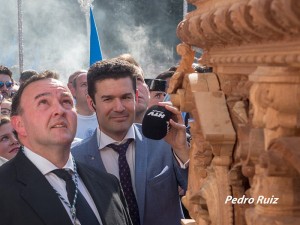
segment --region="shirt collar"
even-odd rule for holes
[[[97,139],[98,149],[102,149],[108,145],[111,144],[121,144],[125,142],[125,141],[129,139],[134,139],[135,141],[135,135],[134,128],[135,127],[131,126],[128,131],[123,140],[121,141],[117,141],[113,139],[101,131],[99,127],[97,127]]]
[[[31,150],[28,148],[24,146],[23,151],[26,156],[40,171],[43,175],[45,175],[56,169],[58,169],[59,168],[45,158],[35,153]],[[74,172],[74,164],[73,162],[71,153],[70,152],[69,158],[67,162],[63,168],[70,170],[73,172]]]

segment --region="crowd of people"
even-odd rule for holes
[[[168,97],[166,93],[169,81],[177,68],[172,68],[160,74],[154,79],[145,79],[143,70],[130,54],[124,54],[117,57],[97,62],[87,70],[79,70],[70,75],[66,86],[61,82],[57,73],[45,70],[39,73],[33,70],[23,71],[18,82],[13,80],[11,71],[6,67],[0,65],[0,93],[1,109],[0,132],[0,206],[1,224],[28,224],[32,225],[47,224],[109,224],[158,225],[167,224],[178,225],[184,216],[180,199],[180,190],[184,193],[187,187],[189,156],[189,146],[186,124],[181,112],[169,102],[164,102]],[[157,104],[162,106],[173,114],[169,122],[170,130],[162,140],[153,140],[145,137],[142,132],[142,120],[148,108]]]

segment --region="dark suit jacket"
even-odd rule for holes
[[[72,225],[71,220],[56,193],[45,177],[25,155],[21,150],[15,158],[0,167],[0,225]],[[78,163],[77,164],[78,172],[80,177],[84,183],[93,199],[100,215],[103,225],[122,225],[126,224],[131,225],[131,223],[124,197],[117,178],[113,176],[104,173],[100,173]]]
[[[172,152],[171,146],[162,140],[158,141],[149,139],[142,135],[140,124],[134,125],[135,137],[135,180],[136,196],[138,204],[140,217],[141,221],[141,225],[163,225],[167,224],[174,225],[180,225],[180,219],[183,218],[178,191],[178,185],[185,189],[187,188],[188,169],[181,169]],[[106,171],[98,149],[96,130],[92,137],[85,139],[79,144],[73,147],[71,151],[76,160],[93,167],[100,171]]]

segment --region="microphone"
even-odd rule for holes
[[[142,133],[143,133],[145,137],[156,140],[159,140],[165,137],[169,131],[170,127],[169,121],[172,115],[173,114],[164,107],[164,106],[155,105],[151,107],[146,111],[146,112],[142,122]]]

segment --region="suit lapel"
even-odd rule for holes
[[[140,219],[143,221],[144,213],[145,201],[146,181],[146,177],[145,175],[147,171],[147,159],[148,153],[147,144],[143,143],[148,140],[142,137],[142,135],[137,126],[133,125],[134,127],[136,140],[135,153],[135,184],[137,201],[139,206]],[[96,130],[91,138],[88,142],[86,152],[87,150],[87,156],[86,161],[89,165],[102,171],[106,171],[101,157],[98,149],[97,140],[97,132]],[[96,194],[92,197],[98,198],[100,203],[102,201],[101,198],[107,199],[107,196],[100,196]],[[97,207],[102,212],[106,211],[103,208],[102,210],[103,204],[99,204],[98,206],[96,202]],[[91,187],[91,191],[93,194],[94,189]],[[99,215],[103,218],[103,215]]]
[[[63,224],[66,225],[72,225],[71,221],[65,209],[59,199],[57,195],[47,180],[44,176],[28,159],[21,150],[16,157],[15,163],[16,169],[17,178],[19,182],[23,184],[22,189],[20,194],[24,200],[35,212],[39,217],[43,220],[44,224],[51,225]]]
[[[87,149],[84,149],[84,151],[87,151],[86,161],[89,163],[87,164],[102,171],[106,171],[105,167],[102,160],[100,156],[99,148],[98,150],[97,137],[97,128],[89,141],[87,143]]]
[[[147,139],[143,138],[142,134],[141,133],[135,125],[134,124],[135,132],[136,143],[135,148],[135,184],[138,206],[139,206],[140,220],[143,221],[144,214],[145,200],[146,183],[147,163],[148,151],[147,146]]]
[[[95,204],[101,219],[103,225],[110,224],[116,224],[115,215],[111,212],[109,211],[109,207],[107,206],[111,205],[111,195],[108,195],[106,190],[105,189],[101,184],[101,182],[105,182],[105,180],[99,180],[99,177],[97,177],[83,166],[80,165],[80,163],[77,163],[78,171],[78,173],[84,184],[88,190]]]

